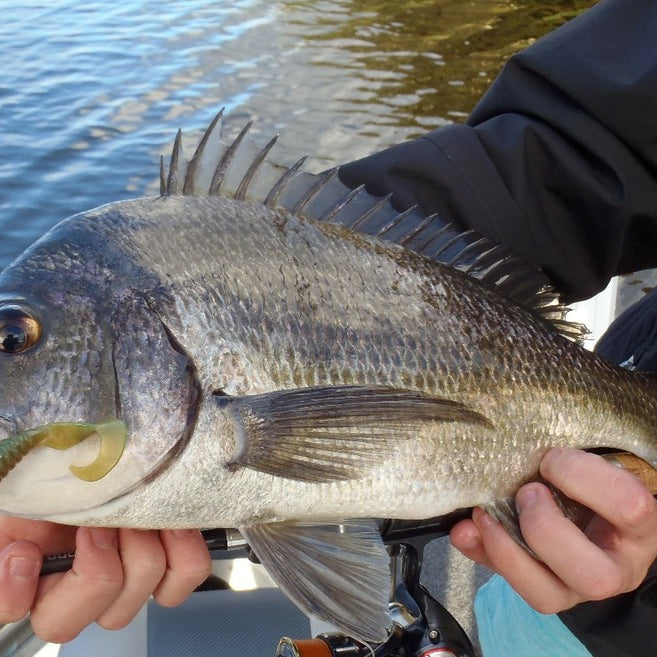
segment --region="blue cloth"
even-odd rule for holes
[[[504,579],[494,575],[477,593],[475,600],[475,612],[480,643],[485,657],[554,657],[558,656],[579,657],[592,657],[590,653],[578,639],[570,632],[557,615],[543,615],[529,607]]]

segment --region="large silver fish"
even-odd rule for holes
[[[527,304],[544,283],[538,274],[524,288],[513,272],[521,266],[483,241],[461,235],[418,212],[396,217],[387,199],[373,200],[363,189],[347,195],[335,177],[303,174],[298,167],[278,168],[241,136],[231,146],[219,141],[220,124],[212,124],[191,161],[185,162],[178,139],[160,197],[114,203],[64,220],[0,274],[0,438],[0,462],[9,472],[0,484],[1,512],[68,523],[146,528],[189,527],[239,527],[277,583],[301,606],[365,640],[382,640],[391,623],[387,613],[390,577],[376,518],[428,518],[475,505],[496,506],[536,473],[540,458],[551,445],[627,449],[657,466],[657,389],[649,380],[609,365],[558,333],[548,316],[560,314],[547,294],[539,297],[536,312],[494,291],[489,282]],[[105,431],[122,421],[126,436]]]

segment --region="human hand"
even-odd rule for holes
[[[613,465],[596,455],[572,449],[554,449],[547,453],[540,465],[541,475],[569,497],[583,504],[596,513],[583,532],[563,516],[547,487],[536,482],[522,486],[516,497],[522,533],[528,545],[542,561],[535,560],[514,541],[499,523],[481,509],[475,509],[471,520],[465,520],[455,525],[450,534],[451,543],[468,557],[503,576],[528,604],[541,613],[557,613],[585,601],[605,599],[635,589],[644,579],[649,567],[657,557],[657,502],[636,476]]]
[[[34,520],[0,517],[0,624],[20,620],[29,612],[34,631],[43,640],[60,643],[73,639],[81,630],[94,621],[106,629],[118,629],[128,624],[152,594],[159,603],[165,606],[174,606],[181,603],[209,575],[211,560],[200,531],[192,530],[145,531],[132,529],[121,529],[72,527]],[[43,555],[73,552],[75,556],[71,571],[39,577]]]

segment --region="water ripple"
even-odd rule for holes
[[[555,25],[553,18],[565,10],[576,13],[594,0],[547,0],[521,4],[508,0],[419,0],[411,4],[390,0],[245,0],[228,3],[217,0],[126,1],[121,3],[44,0],[8,4],[0,0],[0,7],[7,5],[0,27],[0,151],[0,268],[57,220],[101,204],[154,191],[159,153],[167,149],[177,128],[198,132],[222,105],[230,111],[229,127],[235,130],[247,119],[257,119],[256,132],[282,133],[278,156],[288,162],[307,152],[312,154],[311,165],[317,170],[348,160],[454,120],[462,120],[509,53]]]

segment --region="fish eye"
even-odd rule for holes
[[[11,305],[0,306],[0,352],[8,354],[16,354],[21,353],[31,348],[39,341],[42,331],[40,322],[33,314],[22,306],[10,304]]]

